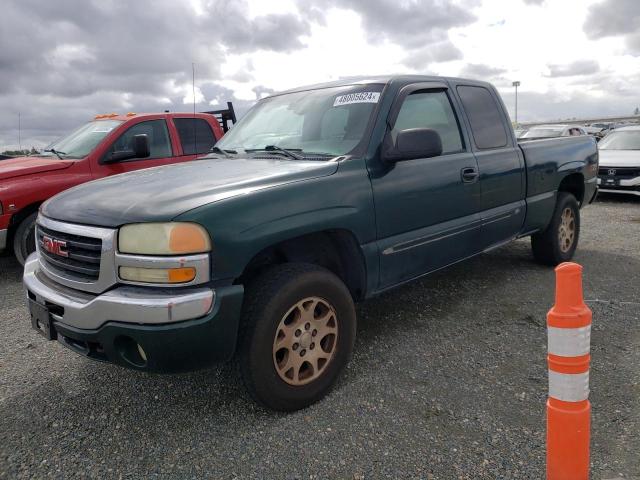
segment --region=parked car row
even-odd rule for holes
[[[515,130],[517,138],[521,141],[533,139],[588,135],[594,136],[599,142],[599,153],[600,159],[598,175],[598,184],[602,193],[620,193],[640,196],[640,125],[625,123],[594,123],[586,127],[564,124],[554,124],[534,126],[528,129],[520,128]]]
[[[519,127],[515,129],[516,138],[521,139],[561,137],[566,136],[590,135],[595,137],[598,141],[615,129],[635,125],[631,123],[621,123],[609,122],[607,123],[594,123],[586,125],[562,124],[554,124],[538,125],[530,127]]]
[[[541,125],[532,127],[521,134],[517,139],[534,139],[573,136],[589,135],[588,134],[584,127],[574,125],[558,124],[550,124],[548,125]]]
[[[580,235],[580,209],[593,201],[597,192],[598,152],[594,138],[586,135],[517,142],[498,92],[487,82],[413,75],[371,79],[350,79],[283,92],[260,100],[235,127],[223,136],[203,160],[184,162],[211,148],[223,130],[207,116],[170,115],[143,119],[127,126],[128,116],[99,119],[48,149],[53,158],[34,159],[33,169],[13,178],[9,194],[20,191],[20,177],[46,191],[46,184],[76,183],[125,170],[158,149],[157,157],[173,164],[104,178],[63,191],[28,213],[35,224],[36,252],[26,259],[24,280],[33,327],[51,341],[55,339],[82,356],[144,371],[185,371],[236,357],[245,386],[257,401],[276,410],[297,410],[325,396],[349,360],[357,331],[354,303],[521,237],[530,237],[534,258],[550,266],[572,259]],[[28,176],[47,173],[46,182]]]

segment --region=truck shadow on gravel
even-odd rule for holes
[[[36,447],[35,439],[46,435],[48,448],[40,446],[36,456],[67,455],[65,444],[94,455],[110,445],[133,445],[153,441],[160,450],[178,448],[182,442],[191,443],[193,438],[233,444],[260,430],[285,432],[312,414],[331,425],[334,412],[347,404],[368,405],[368,396],[385,396],[399,412],[415,398],[419,399],[415,412],[421,422],[440,422],[459,435],[481,440],[497,426],[510,425],[523,440],[539,445],[542,440],[540,417],[546,393],[544,355],[546,341],[544,315],[553,302],[553,269],[536,265],[531,258],[528,241],[519,241],[490,253],[485,254],[384,294],[358,306],[359,325],[354,357],[344,375],[326,399],[303,411],[287,415],[266,411],[249,400],[231,364],[184,375],[152,375],[88,361],[54,343],[36,342],[38,351],[55,349],[55,361],[42,367],[52,373],[46,381],[22,396],[0,404],[1,429],[6,456],[13,448]],[[634,258],[580,249],[575,260],[585,265],[585,297],[596,300],[591,306],[597,319],[594,325],[594,378],[602,383],[594,387],[595,402],[611,387],[619,393],[610,410],[627,409],[635,403],[632,390],[619,390],[638,369],[629,362],[628,352],[626,336],[636,325],[615,309],[637,297],[640,280],[640,262]],[[479,431],[468,432],[460,419],[491,411],[495,423],[475,426]],[[616,418],[612,412],[594,420],[603,433]],[[595,458],[611,449],[595,435]],[[499,377],[503,390],[485,399],[483,393],[493,388]],[[514,397],[521,395],[519,406],[514,412]],[[627,278],[629,283],[619,284],[617,278]],[[403,364],[400,373],[392,361]],[[505,450],[514,439],[505,438]],[[600,317],[607,319],[606,329],[600,322]],[[408,388],[415,396],[404,396]],[[532,365],[531,358],[541,357]]]

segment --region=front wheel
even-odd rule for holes
[[[247,285],[240,338],[239,361],[242,378],[247,389],[255,400],[269,408],[282,411],[291,411],[303,408],[319,400],[328,392],[347,363],[354,345],[356,326],[355,308],[349,291],[340,279],[328,270],[314,265],[300,264],[277,265]]]
[[[571,260],[577,247],[580,230],[580,211],[578,202],[572,194],[564,192],[559,192],[552,219],[549,225],[545,231],[532,235],[531,239],[533,255],[538,262],[548,265],[554,265]]]
[[[35,212],[23,219],[16,229],[13,242],[14,252],[17,259],[23,266],[28,256],[36,250],[35,239],[35,225],[37,216],[37,212]]]

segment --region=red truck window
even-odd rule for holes
[[[206,120],[197,118],[174,118],[174,123],[178,132],[182,146],[184,155],[193,154],[200,154],[208,152],[216,143],[216,139],[210,126]]]
[[[141,122],[132,126],[127,130],[116,140],[107,153],[107,155],[115,151],[120,151],[127,150],[132,148],[131,143],[135,135],[144,134],[148,135],[150,150],[150,156],[146,159],[167,158],[172,156],[172,151],[167,126],[165,120],[160,119]]]

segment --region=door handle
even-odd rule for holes
[[[461,170],[461,177],[463,182],[467,183],[471,183],[475,182],[478,178],[479,175],[477,169],[473,167],[466,167]]]

